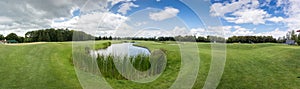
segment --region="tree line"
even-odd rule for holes
[[[76,40],[80,41],[81,40],[93,40],[94,38],[93,36],[85,33],[81,31],[77,31],[66,29],[56,29],[50,28],[52,29],[48,29],[33,31],[27,32],[25,35],[25,42],[56,42],[71,41]],[[72,36],[75,35],[74,37]]]
[[[232,36],[234,37],[230,37],[227,39],[227,43],[277,43],[277,40],[271,36]]]
[[[295,30],[291,30],[293,31],[288,31],[286,34],[286,36],[280,37],[279,36],[278,41],[283,42],[283,43],[287,40],[294,40],[299,46],[300,44],[300,34],[297,35]]]
[[[271,36],[233,36],[226,39],[221,37],[213,36],[208,36],[204,37],[200,36],[196,37],[197,36],[185,36],[165,37],[128,37],[122,38],[118,37],[106,36],[102,36],[96,37],[81,31],[77,31],[66,29],[55,29],[52,28],[48,29],[43,29],[34,31],[30,31],[25,34],[25,37],[19,36],[17,34],[13,33],[8,34],[6,37],[0,34],[0,40],[5,40],[3,39],[10,40],[15,40],[19,42],[19,43],[28,42],[55,42],[72,41],[93,40],[133,40],[154,41],[174,41],[195,42],[217,42],[238,43],[285,43],[286,40],[295,40],[299,45],[300,43],[300,34],[297,35],[295,31],[290,31],[283,37],[279,37],[278,39],[274,38]]]
[[[75,41],[90,40],[94,40],[95,38],[95,37],[91,35],[81,31],[77,31],[65,29],[55,29],[52,28],[48,29],[43,29],[34,31],[30,31],[25,34],[25,37],[19,36],[17,34],[13,33],[8,34],[6,37],[0,34],[0,40],[15,40],[19,43],[30,42],[56,42],[71,41]]]
[[[4,35],[0,34],[0,42],[2,40],[6,40],[4,39],[9,40],[16,40],[18,42],[23,43],[25,38],[17,35],[18,34],[12,33],[9,34],[5,37]]]

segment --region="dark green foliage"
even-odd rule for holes
[[[15,33],[11,33],[9,34],[5,37],[7,41],[8,40],[18,40],[19,38]]]
[[[138,40],[151,41],[156,41],[157,40],[156,37],[146,37],[148,38],[142,37],[135,37],[133,38],[129,38],[126,40]]]
[[[80,31],[77,31],[65,29],[55,29],[51,28],[51,29],[40,30],[27,32],[25,35],[25,42],[54,42],[71,41],[75,41],[90,40],[94,39],[94,37],[90,35]],[[73,36],[74,34],[74,38]]]
[[[23,43],[24,41],[24,37],[20,37],[16,34],[15,33],[11,33],[9,34],[4,38],[7,40],[14,41],[18,41],[13,43]],[[0,35],[0,39],[1,41],[1,37]],[[2,34],[2,36],[3,36],[3,35]],[[3,38],[2,39],[3,41]]]
[[[298,38],[297,43],[299,46],[300,44],[300,34],[298,34],[297,40]]]
[[[160,41],[175,41],[175,38],[173,37],[158,37],[157,40]]]
[[[19,37],[18,41],[19,43],[23,43],[25,39],[24,37]]]
[[[102,36],[104,37],[98,36],[100,37],[95,37],[95,40],[121,40],[121,38],[120,37],[116,37],[108,36],[110,37]]]
[[[5,38],[1,33],[0,36],[0,40],[4,40]]]
[[[235,36],[231,37],[227,39],[227,43],[275,43],[277,42],[276,39],[271,36]]]

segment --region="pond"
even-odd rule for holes
[[[94,51],[95,55],[96,54],[107,56],[109,55],[116,56],[133,56],[142,55],[140,54],[145,55],[149,55],[152,53],[146,48],[136,46],[132,45],[136,43],[121,43],[119,44],[110,44],[112,45],[105,49],[102,49]]]

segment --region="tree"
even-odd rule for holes
[[[297,39],[298,37],[297,44],[300,45],[300,34],[298,34],[298,35]]]
[[[1,33],[0,36],[0,40],[4,40],[5,38]]]
[[[291,39],[291,32],[289,31],[286,35],[286,39],[289,40]]]
[[[294,30],[292,30],[291,35],[291,40],[295,40],[296,42],[297,38],[297,35],[296,35]]]
[[[19,37],[18,43],[19,42],[20,43],[24,43],[25,39],[24,37]]]
[[[269,42],[274,43],[279,41],[275,41],[277,40],[271,36],[232,36],[234,37],[230,37],[227,39],[227,43],[237,43],[235,42],[244,43],[265,43]],[[222,41],[222,39],[218,39],[221,41]]]
[[[112,40],[112,36],[109,36],[108,40]]]
[[[5,37],[7,40],[14,40],[19,41],[19,37],[14,33],[11,33]]]

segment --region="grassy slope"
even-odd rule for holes
[[[47,43],[45,44],[28,45],[20,46],[9,46],[1,45],[0,48],[1,49],[0,54],[0,60],[1,58],[0,67],[0,88],[24,88],[33,89],[38,88],[38,89],[46,87],[47,88],[81,88],[75,74],[73,67],[70,63],[71,51],[71,47],[70,43]]]
[[[297,88],[300,84],[300,79],[296,79],[300,74],[300,59],[300,48],[298,47],[281,45],[271,44],[260,44],[250,45],[230,44],[227,49],[227,60],[224,74],[221,82],[219,88],[293,88]],[[71,53],[71,43],[45,43],[47,44],[42,44],[19,46],[6,46],[0,45],[0,77],[0,88],[42,88],[46,87],[51,88],[80,88],[80,85],[76,77],[73,67],[70,63]],[[179,51],[178,46],[170,44],[163,44],[152,42],[143,42],[138,45],[147,46],[150,50],[162,48],[167,50],[168,58],[168,63],[166,71],[164,73],[157,81],[146,84],[135,83],[130,81],[109,79],[107,81],[115,88],[159,88],[161,89],[170,87],[175,80],[180,67]],[[209,44],[201,43],[198,45],[200,50],[201,62],[200,72],[194,87],[198,88],[202,87],[205,81],[210,64],[211,49]]]
[[[299,88],[300,84],[300,79],[296,77],[300,76],[300,47],[294,46],[290,46],[274,44],[259,44],[255,45],[228,45],[228,57],[224,74],[222,80],[222,82],[219,87],[222,88],[267,88],[288,89],[295,89]]]

